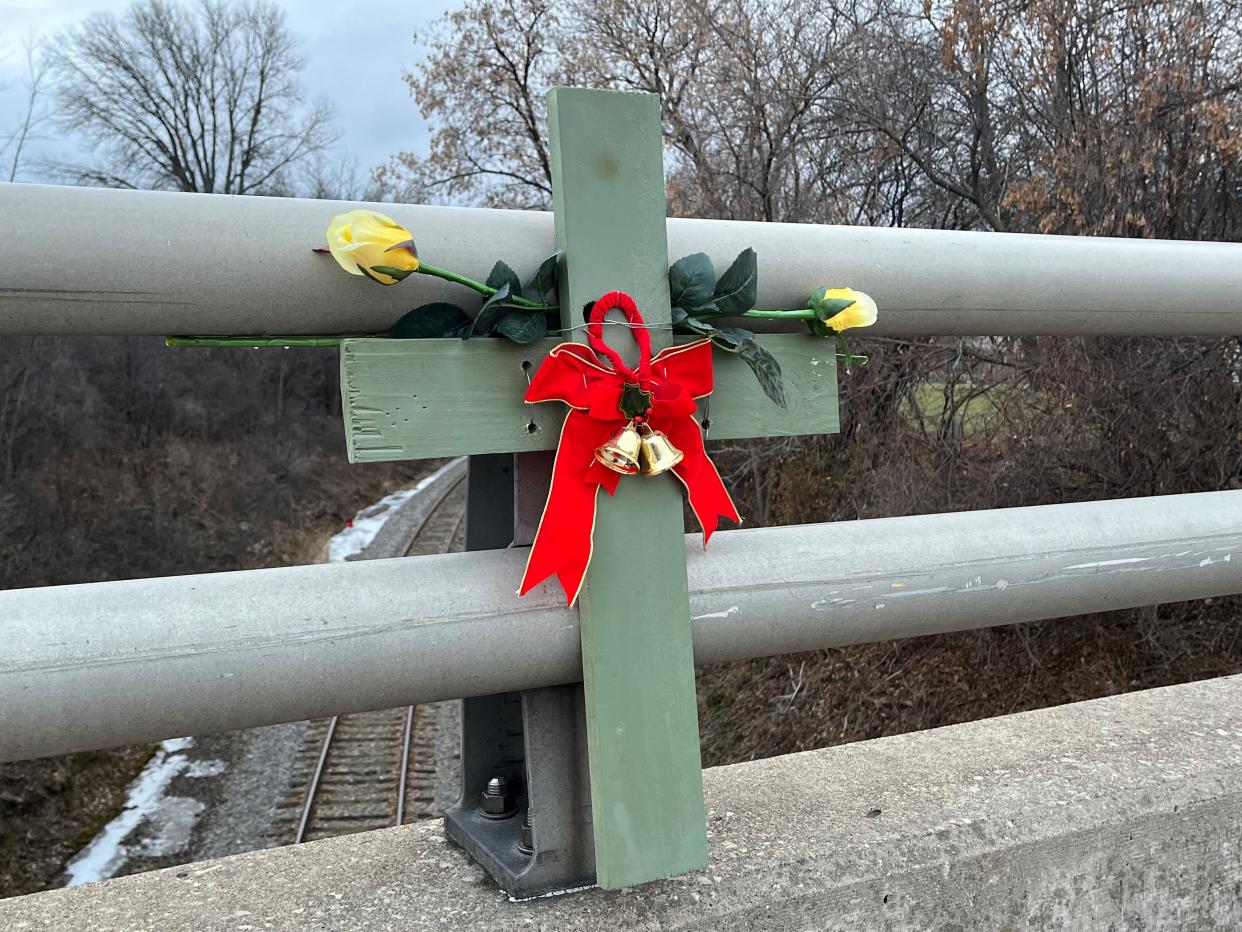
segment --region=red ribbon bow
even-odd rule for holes
[[[589,346],[564,342],[553,349],[536,372],[524,396],[527,403],[559,401],[570,406],[559,441],[548,498],[518,593],[522,595],[555,573],[571,606],[577,600],[591,559],[597,495],[601,486],[612,496],[622,475],[596,462],[595,450],[630,420],[619,408],[624,385],[635,384],[651,395],[651,407],[646,417],[647,426],[665,433],[673,445],[681,450],[684,458],[671,470],[687,489],[690,505],[702,527],[705,548],[722,515],[740,523],[739,515],[703,445],[702,429],[693,418],[697,399],[709,396],[713,389],[710,339],[669,348],[651,357],[649,334],[632,298],[622,292],[610,292],[594,304],[588,329]],[[623,310],[631,324],[641,354],[638,371],[631,370],[602,337],[603,314],[614,307]],[[604,366],[592,348],[609,359],[612,368]]]

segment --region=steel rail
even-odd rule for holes
[[[406,707],[406,711],[402,737],[402,747],[394,825],[404,825],[405,802],[407,790],[411,746],[416,706],[411,704]],[[439,509],[450,495],[466,481],[464,473],[459,480],[445,486],[443,491],[435,501],[433,507],[424,513],[416,529],[409,535],[408,540],[402,550],[402,556],[406,556],[435,511]],[[449,536],[449,547],[464,518],[464,508]]]
[[[414,508],[412,527],[406,528],[405,537],[399,548],[399,556],[406,556],[430,520],[443,505],[446,499],[466,481],[465,462],[454,460],[428,478],[431,484],[405,506]],[[340,715],[332,715],[328,722],[315,767],[307,784],[307,789],[293,843],[301,844],[304,840],[315,804],[325,767],[337,729]],[[415,706],[410,704],[406,709],[403,728],[396,804],[395,825],[403,824]]]
[[[404,824],[405,799],[407,786],[411,741],[416,706],[411,705],[406,708],[405,721],[403,729],[402,749],[399,776],[395,820],[395,825],[399,826]]]
[[[358,203],[0,183],[0,214],[5,220],[0,262],[0,335],[33,334],[297,334],[381,332],[416,303],[449,300],[478,303],[472,291],[420,274],[390,289],[344,274],[329,257],[315,254],[331,216]],[[894,335],[1234,335],[1242,330],[1242,244],[684,219],[668,220],[670,259],[704,250],[722,272],[740,250],[751,246],[760,254],[759,307],[800,308],[811,291],[826,284],[847,285],[870,292],[883,310],[871,333]],[[551,213],[410,205],[376,204],[412,231],[426,262],[481,279],[501,256],[525,279],[554,248]],[[91,248],[76,251],[74,263],[48,263],[45,258],[62,248],[66,228]],[[800,322],[768,326],[801,331]]]
[[[332,740],[340,717],[333,714],[329,721],[316,766],[308,783],[307,792],[293,843],[298,844],[302,843],[308,826],[323,772],[330,750]]]
[[[513,549],[43,588],[0,592],[0,710],[0,761],[39,756],[572,682],[581,674],[577,612],[566,609],[561,591],[546,585],[519,599],[514,592],[527,549]],[[707,663],[1242,593],[1242,491],[1220,492],[721,532],[704,555],[698,534],[686,539],[696,662]]]

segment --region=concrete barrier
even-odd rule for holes
[[[712,849],[710,870],[619,892],[589,891],[519,903],[511,903],[431,822],[255,853],[0,902],[0,929],[175,929],[698,930],[1014,929],[1235,928],[1242,926],[1242,675],[1065,706],[704,771]]]

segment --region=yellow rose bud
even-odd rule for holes
[[[326,232],[329,251],[345,271],[355,275],[363,275],[385,285],[396,284],[419,268],[418,254],[411,233],[386,215],[370,210],[359,209],[340,214],[333,218]]]
[[[823,297],[829,300],[850,300],[854,302],[824,322],[838,332],[848,329],[870,326],[876,322],[878,315],[877,305],[871,297],[864,293],[848,288],[826,289]]]

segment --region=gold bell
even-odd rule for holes
[[[683,460],[684,454],[671,443],[663,432],[649,428],[644,425],[640,434],[641,443],[640,452],[640,474],[651,476],[661,474],[671,469]]]
[[[619,429],[603,444],[596,448],[595,459],[602,465],[616,472],[626,475],[638,474],[640,467],[640,450],[645,443],[632,420],[624,427]]]

